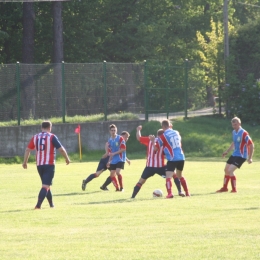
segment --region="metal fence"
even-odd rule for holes
[[[187,116],[188,111],[199,106],[206,106],[206,97],[202,87],[203,82],[199,81],[196,75],[196,67],[191,67],[187,61],[179,65],[165,62],[122,63],[95,63],[73,64],[66,63],[54,64],[6,64],[0,65],[0,121],[17,120],[19,126],[21,120],[30,119],[47,119],[53,117],[62,117],[64,123],[66,120],[66,116],[85,115],[84,116],[103,113],[106,121],[108,114],[123,112],[130,112],[144,115],[147,120],[152,113],[166,113],[167,118],[170,113],[183,111],[185,116]]]

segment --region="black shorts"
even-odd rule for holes
[[[153,174],[158,174],[158,175],[166,177],[165,176],[166,166],[162,167],[145,167],[145,168],[141,176],[141,178],[146,180],[147,179],[153,176],[155,175]]]
[[[117,168],[122,169],[124,169],[124,166],[125,162],[119,162],[115,164],[110,164],[110,168],[108,169],[112,170],[116,170]]]
[[[166,171],[169,171],[174,172],[175,170],[176,169],[180,171],[183,171],[184,166],[184,162],[186,161],[182,160],[180,161],[168,161],[167,164]]]
[[[107,164],[109,160],[109,156],[105,157],[107,158],[102,158],[99,162],[96,172],[101,171],[99,170],[104,170],[104,171],[108,169],[107,166]]]
[[[41,166],[37,166],[37,169],[41,179],[43,185],[44,184],[49,186],[52,185],[52,181],[54,177],[55,167],[54,165],[39,165]]]
[[[235,165],[237,168],[240,168],[242,165],[246,160],[247,159],[237,156],[230,156],[226,163],[229,164]]]

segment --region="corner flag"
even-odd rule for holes
[[[81,145],[81,140],[80,135],[81,129],[79,124],[78,126],[75,130],[75,133],[78,134],[79,149],[80,158],[80,162],[82,160]]]

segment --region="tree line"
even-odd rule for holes
[[[81,1],[75,0],[66,2],[4,3],[0,3],[0,64],[20,62],[27,63],[57,63],[63,61],[70,63],[89,63],[106,61],[127,63],[148,60],[156,60],[182,62],[186,59],[197,64],[196,68],[191,67],[194,79],[200,82],[202,92],[206,95],[219,96],[226,107],[228,116],[239,115],[247,119],[251,114],[250,121],[260,121],[252,116],[258,108],[259,90],[259,53],[260,7],[260,1],[253,0],[248,4],[236,1],[230,1],[228,5],[230,57],[224,61],[223,0],[208,1],[204,0],[148,0],[87,0]],[[248,102],[243,101],[243,105],[238,105],[237,99],[242,99]],[[251,102],[252,97],[255,101]]]

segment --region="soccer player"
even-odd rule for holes
[[[110,174],[111,180],[116,189],[116,191],[124,191],[123,184],[123,179],[121,174],[121,170],[124,169],[124,165],[126,160],[126,142],[128,139],[130,135],[129,133],[125,131],[121,133],[126,137],[121,136],[117,134],[117,127],[113,124],[109,126],[110,134],[111,136],[108,141],[109,145],[109,149],[111,150],[109,161],[107,165],[108,166],[110,167]],[[116,178],[116,174],[117,175],[119,182],[119,186]]]
[[[228,184],[230,179],[232,188],[231,193],[237,193],[235,170],[240,168],[246,160],[250,165],[252,162],[252,158],[254,151],[254,144],[247,131],[241,127],[241,121],[238,117],[234,117],[231,121],[232,127],[234,129],[232,132],[232,137],[233,141],[230,146],[227,150],[223,152],[222,157],[224,157],[232,150],[234,150],[232,154],[227,161],[224,170],[225,173],[223,187],[215,192],[228,192]]]
[[[149,137],[145,137],[141,136],[141,132],[142,126],[138,126],[136,130],[136,137],[139,142],[147,146],[147,159],[146,166],[142,174],[140,179],[134,188],[131,199],[132,198],[136,198],[135,197],[147,179],[157,174],[163,177],[165,177],[166,169],[164,161],[164,154],[162,146],[159,150],[155,151],[154,148],[154,144],[157,140],[156,139],[152,141],[150,139],[150,135]],[[180,181],[176,175],[175,173],[173,177],[180,196],[185,197],[184,193],[182,193],[181,188]],[[157,137],[163,134],[164,131],[160,128],[157,132]]]
[[[35,209],[41,209],[42,201],[47,197],[50,207],[54,207],[52,199],[52,194],[50,188],[52,181],[54,177],[55,169],[55,161],[56,149],[60,150],[59,151],[65,159],[67,166],[70,162],[70,160],[65,149],[61,144],[56,135],[51,133],[52,123],[49,121],[43,121],[41,127],[43,131],[37,134],[32,137],[25,151],[23,164],[22,165],[24,169],[27,169],[27,165],[31,150],[36,150],[36,159],[37,169],[41,179],[42,187],[39,193],[38,200],[37,205],[36,203]]]
[[[172,126],[169,120],[162,120],[162,128],[164,131],[164,133],[158,137],[158,143],[154,144],[157,148],[163,147],[163,150],[166,156],[167,161],[166,178],[166,187],[168,195],[167,194],[166,198],[173,198],[174,196],[172,193],[172,184],[171,179],[176,169],[177,175],[185,192],[185,196],[189,197],[190,195],[187,184],[186,180],[183,176],[182,173],[184,166],[185,161],[185,157],[181,145],[181,137],[178,131],[171,129]],[[152,140],[156,139],[152,135]]]
[[[105,148],[106,152],[102,157],[99,162],[96,172],[91,174],[85,179],[82,182],[82,190],[85,191],[87,183],[88,183],[94,179],[95,178],[99,177],[101,173],[107,170],[108,169],[107,166],[109,159],[109,152],[108,143],[106,143]],[[106,187],[100,189],[104,190],[108,190],[108,188]]]

